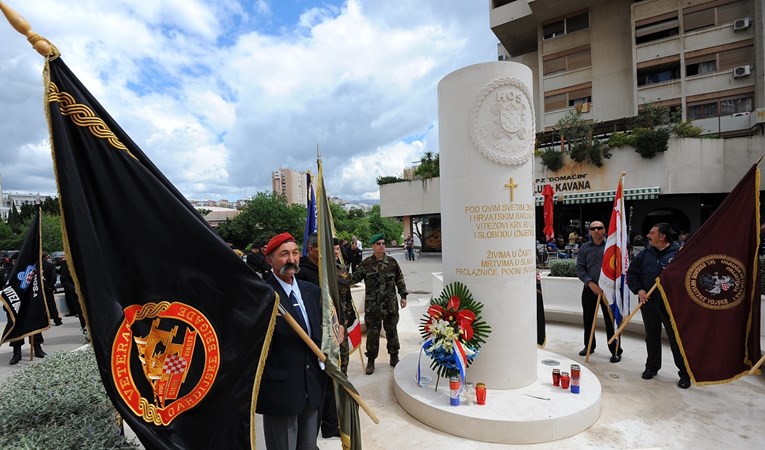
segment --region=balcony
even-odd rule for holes
[[[673,55],[679,55],[682,49],[681,40],[677,37],[671,37],[662,40],[636,46],[636,61],[638,64],[644,62]]]
[[[537,50],[537,21],[532,14],[532,11],[529,5],[529,0],[518,0],[490,9],[490,25],[491,29],[511,56],[516,56],[532,52]]]
[[[637,87],[637,97],[640,103],[649,103],[662,101],[672,99],[680,98],[682,94],[682,85],[681,80],[677,79],[664,82]]]

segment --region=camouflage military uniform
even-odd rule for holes
[[[401,298],[406,298],[407,290],[402,272],[396,260],[386,255],[379,261],[373,255],[363,260],[353,275],[354,282],[365,281],[365,322],[367,335],[366,350],[366,356],[372,361],[378,356],[381,325],[385,328],[388,354],[397,359],[400,346],[396,327],[399,319],[399,307],[396,294],[396,288]]]
[[[345,334],[345,338],[340,345],[341,369],[343,373],[347,373],[347,369],[349,360],[348,327],[355,321],[356,316],[351,293],[351,287],[352,283],[351,276],[347,269],[343,265],[338,263],[336,266],[336,271],[338,282],[338,287],[340,299],[340,304],[343,311]]]

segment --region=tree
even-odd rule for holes
[[[440,177],[440,158],[439,154],[428,151],[421,157],[420,164],[415,170],[415,175],[423,178],[424,179],[436,177]]]
[[[0,220],[0,249],[15,249],[19,247],[11,245],[11,239],[15,236],[13,231],[11,227],[7,223]]]
[[[277,234],[287,231],[291,234],[300,242],[303,236],[307,211],[305,206],[295,204],[287,205],[286,197],[266,192],[258,192],[245,206],[237,216],[220,224],[216,231],[227,242],[232,242],[236,248],[246,248],[249,243],[256,241],[266,241]]]
[[[361,235],[358,236],[362,241],[366,241],[373,234],[383,232],[385,237],[386,242],[390,242],[394,240],[399,241],[401,238],[403,231],[403,224],[397,220],[389,218],[380,217],[380,205],[374,205],[367,217],[371,234],[367,235],[364,235],[363,240]]]
[[[61,222],[59,214],[42,213],[41,220],[41,226],[42,244],[43,250],[49,253],[62,250],[64,248],[61,230]]]
[[[57,198],[50,197],[46,197],[41,204],[42,212],[51,214],[56,215],[60,214],[59,204]]]
[[[21,229],[23,221],[22,221],[19,213],[14,202],[12,205],[8,218],[7,223],[13,232],[14,233],[19,233]]]

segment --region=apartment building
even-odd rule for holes
[[[582,112],[584,118],[606,123],[633,116],[647,103],[666,105],[681,112],[684,119],[722,136],[745,136],[762,133],[765,122],[765,38],[763,34],[764,8],[761,0],[546,0],[490,0],[490,27],[499,40],[498,59],[520,62],[530,67],[534,74],[538,131],[550,130],[567,112],[576,109]]]
[[[288,204],[296,204],[307,205],[307,184],[306,173],[285,168],[281,168],[272,172],[272,192],[281,194],[286,197]]]
[[[562,143],[553,128],[568,112],[577,111],[597,125],[594,138],[605,140],[609,133],[628,129],[631,118],[648,104],[669,106],[687,120],[720,139],[671,138],[666,151],[646,160],[629,147],[611,149],[612,157],[601,166],[575,161],[566,155],[563,167],[554,171],[542,165],[537,157],[533,163],[538,235],[542,238],[542,188],[548,183],[555,189],[555,231],[562,234],[574,229],[584,234],[588,220],[608,221],[616,184],[622,171],[626,171],[625,192],[632,234],[643,234],[658,221],[668,222],[678,230],[693,232],[709,217],[751,165],[764,155],[765,137],[765,0],[489,0],[491,29],[498,39],[498,60],[521,63],[532,69],[537,142],[541,148],[561,148]],[[440,224],[440,198],[438,189],[426,189],[411,181],[379,186],[382,216],[428,221],[436,231]]]

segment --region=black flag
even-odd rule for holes
[[[41,263],[41,236],[40,211],[39,206],[24,239],[16,261],[8,277],[0,298],[7,315],[8,320],[0,342],[15,341],[39,332],[50,327],[50,320],[46,306],[45,296],[42,282]]]
[[[114,405],[147,448],[211,449],[255,447],[254,419],[257,391],[276,314],[275,293],[223,242],[84,87],[59,57],[53,57],[46,64],[46,98],[63,224],[65,248],[84,310],[103,382]]]

